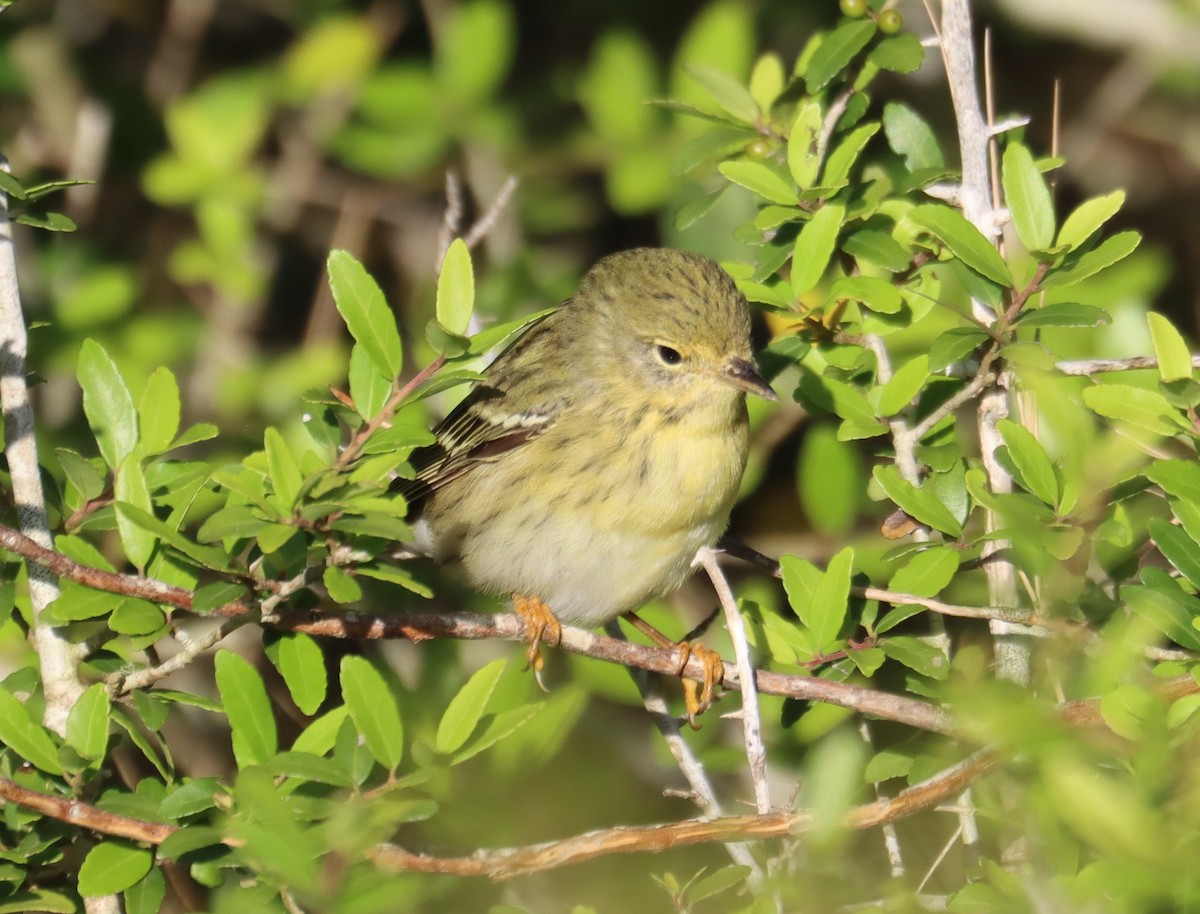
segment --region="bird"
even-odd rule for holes
[[[730,276],[709,257],[670,248],[635,248],[603,257],[583,276],[573,297],[533,324],[493,362],[463,401],[434,430],[436,441],[410,454],[411,478],[396,478],[392,489],[406,498],[418,549],[439,562],[458,563],[476,590],[511,597],[514,611],[525,621],[528,664],[541,671],[540,644],[558,645],[562,623],[585,627],[601,626],[679,587],[690,574],[698,549],[713,545],[725,530],[746,463],[749,441],[746,394],[779,399],[756,367],[751,346],[750,307]],[[687,692],[689,718],[707,704],[722,667],[716,652],[683,643],[680,673],[694,649],[706,670],[703,690]]]

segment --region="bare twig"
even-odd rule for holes
[[[715,818],[724,815],[721,804],[702,764],[684,738],[679,719],[671,713],[660,687],[661,680],[647,675],[644,671],[630,670],[631,675],[642,697],[644,707],[662,736],[676,763],[690,788],[689,797],[706,817]],[[745,843],[730,842],[724,846],[735,863],[750,867],[754,881],[761,881],[763,871]],[[625,640],[615,620],[605,628],[608,634],[618,640]]]
[[[1055,368],[1064,374],[1074,376],[1088,376],[1101,373],[1159,368],[1157,357],[1143,356],[1119,359],[1070,360],[1057,362]],[[1200,354],[1192,354],[1192,367],[1200,367]]]
[[[5,426],[5,452],[21,529],[30,542],[48,551],[53,542],[48,522],[38,461],[34,416],[26,381],[27,337],[19,291],[14,246],[6,194],[0,193],[0,394]],[[41,679],[46,700],[43,719],[46,726],[63,736],[68,714],[83,690],[77,667],[82,655],[81,647],[70,642],[63,633],[42,621],[42,613],[59,595],[58,581],[52,569],[34,560],[28,562],[29,591],[34,617],[32,635],[40,666]],[[7,173],[9,165],[0,158],[0,167]]]
[[[518,181],[515,176],[509,175],[489,207],[476,221],[463,236],[465,243],[469,249],[474,249],[492,230],[507,207],[518,186]]]
[[[731,589],[717,560],[718,552],[710,547],[704,547],[697,553],[696,562],[703,567],[711,580],[723,608],[730,637],[733,643],[738,672],[744,685],[742,691],[742,719],[745,747],[754,789],[757,810],[761,815],[771,809],[766,770],[766,751],[762,739],[760,714],[754,680],[754,674],[744,622]]]

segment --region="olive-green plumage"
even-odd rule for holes
[[[726,273],[706,257],[668,249],[635,249],[604,258],[586,274],[573,298],[531,328],[490,366],[485,378],[436,430],[438,443],[413,453],[417,479],[399,482],[398,489],[419,506],[418,541],[436,560],[460,560],[473,586],[488,592],[538,597],[565,623],[596,626],[680,585],[699,547],[712,544],[725,528],[745,464],[748,444],[745,392],[775,398],[751,361],[749,306]]]

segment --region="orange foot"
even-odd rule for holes
[[[684,641],[677,644],[680,651],[681,658],[678,674],[682,679],[688,723],[694,729],[700,729],[695,718],[711,706],[716,686],[723,681],[724,663],[719,653],[699,643]],[[693,654],[699,660],[703,668],[703,678],[700,682],[682,677],[689,660]]]
[[[623,617],[663,648],[678,648],[681,658],[676,675],[682,679],[687,719],[692,729],[699,729],[696,718],[711,706],[716,686],[723,682],[724,664],[718,653],[699,643],[687,641],[675,642],[633,613],[628,613]],[[688,662],[694,654],[703,667],[703,679],[699,682],[683,677]]]
[[[526,669],[533,668],[539,687],[545,688],[541,682],[540,675],[543,663],[540,645],[543,640],[552,646],[557,646],[561,639],[561,625],[549,607],[539,598],[512,594],[513,611],[521,618],[525,626],[527,647],[526,652],[527,664]]]

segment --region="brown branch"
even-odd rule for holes
[[[704,843],[777,839],[807,833],[817,824],[817,817],[807,810],[690,820],[662,825],[622,827],[598,830],[563,840],[517,848],[478,852],[467,857],[440,857],[412,852],[394,845],[380,845],[371,856],[380,867],[398,872],[420,872],[459,876],[485,876],[497,881],[571,865],[613,854],[650,853]],[[998,760],[992,751],[985,750],[894,796],[852,808],[842,818],[844,828],[862,830],[902,819],[955,795],[996,766]]]
[[[52,818],[107,835],[127,838],[156,845],[161,843],[178,829],[173,825],[151,822],[104,811],[96,807],[71,798],[51,795],[28,789],[8,779],[0,778],[0,798],[41,813]]]
[[[688,820],[654,826],[631,826],[599,830],[557,841],[518,848],[477,852],[468,857],[440,857],[412,852],[390,844],[377,847],[371,856],[380,867],[400,872],[421,872],[465,876],[486,876],[496,880],[552,869],[618,853],[650,853],[694,844],[774,839],[806,833],[817,823],[808,810],[764,814]],[[893,796],[852,808],[843,817],[843,827],[858,831],[890,823],[930,807],[960,792],[998,765],[1001,760],[995,749],[986,748],[954,766]],[[0,779],[0,798],[59,820],[98,832],[158,845],[177,830],[176,826],[109,813],[80,801],[33,791],[7,779]],[[1056,710],[1064,723],[1081,728],[1105,727],[1099,698],[1060,703]],[[1200,691],[1200,683],[1188,675],[1153,685],[1153,690],[1160,699],[1169,702]]]
[[[279,630],[303,632],[318,637],[375,640],[403,638],[415,642],[438,638],[521,641],[526,638],[523,622],[513,614],[448,613],[376,615],[349,612],[292,611],[263,618],[263,625]],[[799,699],[830,703],[932,732],[949,732],[952,724],[948,713],[932,704],[847,683],[828,681],[803,675],[756,671],[755,682],[759,692]],[[79,564],[60,553],[44,548],[13,529],[0,525],[0,547],[51,569],[61,577],[103,591],[138,597],[187,611],[192,610],[192,592],[149,578],[104,571]],[[679,676],[679,651],[623,642],[580,629],[564,627],[561,648],[597,659],[670,676]],[[237,618],[258,612],[258,607],[241,600],[214,609],[208,616]],[[682,670],[685,678],[703,682],[704,672],[701,662],[693,657]],[[735,666],[726,664],[723,682],[729,688],[740,689],[741,678]]]

